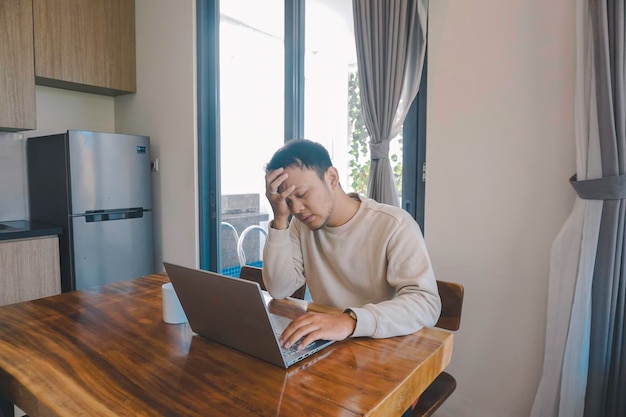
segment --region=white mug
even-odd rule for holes
[[[187,322],[187,318],[171,282],[162,285],[162,297],[163,317],[163,321],[169,324],[181,324]]]

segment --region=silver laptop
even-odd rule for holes
[[[330,345],[334,341],[318,340],[300,350],[295,349],[296,343],[290,350],[280,346],[278,338],[291,319],[269,313],[261,288],[258,283],[239,278],[228,277],[217,273],[162,262],[188,319],[191,329],[201,336],[279,366],[286,368]]]

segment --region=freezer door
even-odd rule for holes
[[[152,212],[138,209],[126,211],[117,210],[92,212],[84,216],[78,216],[72,217],[74,240],[73,239],[75,288],[79,289],[102,285],[113,282],[137,278],[155,272],[154,265],[152,226]]]
[[[68,131],[70,176],[71,210],[72,214],[81,214],[90,210],[140,207],[148,209],[152,208],[150,172],[150,147],[149,136],[140,136],[102,133],[86,131]]]

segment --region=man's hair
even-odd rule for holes
[[[305,139],[292,139],[279,149],[275,153],[271,159],[266,165],[265,170],[268,172],[280,168],[296,167],[305,168],[315,171],[323,181],[325,172],[333,165],[328,152],[321,144]]]

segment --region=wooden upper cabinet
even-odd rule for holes
[[[36,84],[113,96],[136,92],[135,21],[135,9],[134,0],[33,0],[35,66]]]
[[[7,131],[14,131],[36,129],[35,84],[34,77],[33,28],[31,0],[0,0],[0,130]]]

